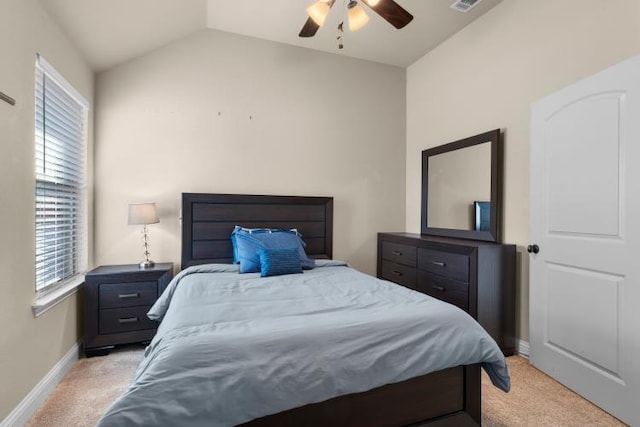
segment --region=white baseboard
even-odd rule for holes
[[[25,425],[36,411],[58,384],[79,358],[81,342],[79,341],[67,352],[45,376],[18,405],[0,424],[0,427],[20,427]]]
[[[528,342],[521,340],[517,340],[517,354],[528,359],[530,354],[530,351],[529,342]]]

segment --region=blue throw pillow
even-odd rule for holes
[[[251,233],[255,231],[267,231],[270,229],[257,229],[259,228],[253,229],[245,228],[238,225],[235,225],[231,235],[231,239],[233,250],[233,264],[240,264],[240,258],[238,253],[237,236],[238,233]]]
[[[232,242],[235,240],[234,256],[240,264],[240,273],[259,272],[261,267],[258,253],[260,249],[273,249],[294,248],[298,250],[300,260],[303,269],[312,269],[315,265],[314,260],[308,258],[304,250],[305,245],[301,238],[299,233],[295,230],[261,229],[245,229],[241,227],[236,227],[232,234]]]
[[[240,227],[236,225],[232,233],[230,238],[232,243],[233,251],[233,261],[234,265],[239,263],[239,258],[237,245],[237,241],[236,232]]]
[[[264,248],[258,251],[261,267],[261,277],[265,277],[272,276],[290,274],[302,273],[302,267],[301,262],[297,248],[268,249]]]

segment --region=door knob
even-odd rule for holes
[[[536,254],[538,253],[540,249],[538,245],[536,244],[532,244],[534,245],[528,245],[527,247],[527,251],[530,253]]]

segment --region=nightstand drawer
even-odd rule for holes
[[[462,281],[468,282],[469,278],[469,266],[470,260],[469,256],[455,253],[421,248],[418,251],[418,269],[427,271]]]
[[[415,290],[416,288],[416,269],[384,260],[382,262],[382,271],[381,278],[390,281],[394,282]]]
[[[157,281],[149,281],[147,282],[113,283],[99,284],[99,308],[103,309],[120,308],[145,305],[149,306],[153,304],[157,298]]]
[[[457,306],[467,312],[469,308],[469,284],[466,282],[462,282],[421,271],[418,274],[417,290],[424,293],[439,299]]]
[[[416,267],[416,248],[412,246],[384,241],[382,243],[382,258],[386,260],[412,267]]]
[[[147,317],[146,314],[151,306],[139,306],[137,307],[120,308],[114,309],[100,310],[99,315],[99,334],[109,334],[157,328],[158,324]]]

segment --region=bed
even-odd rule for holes
[[[176,276],[149,313],[162,322],[128,390],[109,408],[99,423],[100,427],[120,425],[186,425],[301,426],[468,426],[480,424],[480,363],[496,385],[506,391],[510,387],[506,364],[497,346],[467,314],[437,300],[359,272],[338,261],[332,260],[333,198],[204,194],[184,193],[182,207],[182,272]],[[258,273],[238,274],[229,237],[236,224],[254,228],[298,229],[305,239],[307,254],[317,259],[315,268],[300,274],[262,278]]]

